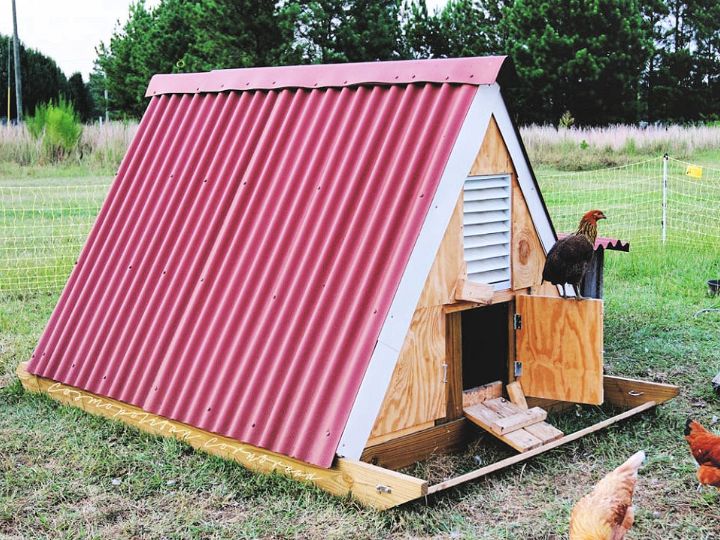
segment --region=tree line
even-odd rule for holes
[[[21,44],[19,53],[23,88],[23,107],[25,115],[33,115],[39,105],[63,100],[71,104],[82,120],[86,122],[99,114],[91,94],[91,88],[83,79],[81,73],[74,73],[68,79],[53,59],[31,48],[27,48]],[[17,116],[14,89],[14,68],[12,57],[12,43],[7,36],[0,34],[0,104],[0,118],[7,118],[8,91],[8,69],[11,83],[10,118],[15,119]],[[11,52],[9,60],[8,50]]]
[[[580,125],[647,122],[703,122],[720,120],[720,1],[709,0],[449,0],[441,9],[430,12],[424,0],[163,0],[152,9],[141,0],[131,5],[127,22],[116,30],[107,43],[101,43],[89,87],[97,95],[106,85],[110,96],[110,107],[115,117],[140,117],[147,104],[144,94],[151,75],[159,73],[202,71],[221,68],[506,54],[512,57],[519,78],[507,96],[520,123],[556,123],[570,119]]]

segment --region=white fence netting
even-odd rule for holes
[[[675,159],[659,157],[624,166],[579,172],[536,172],[540,186],[558,232],[573,232],[581,216],[589,209],[602,209],[609,218],[600,224],[600,234],[631,242],[633,252],[661,248],[665,245],[680,245],[692,249],[720,249],[720,169],[698,166]],[[109,183],[82,183],[55,185],[37,179],[12,186],[0,185],[0,292],[22,293],[47,290],[59,291],[65,283],[109,188]],[[665,206],[665,234],[663,239],[663,206]]]

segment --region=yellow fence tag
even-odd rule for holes
[[[694,165],[688,165],[686,169],[686,175],[691,177],[694,178],[702,178],[703,170],[704,169],[700,166]]]

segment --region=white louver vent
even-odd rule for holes
[[[510,199],[510,176],[477,176],[467,178],[464,187],[463,231],[464,241],[464,258],[467,265],[468,281],[490,284],[498,291],[510,287],[510,238],[511,222]]]

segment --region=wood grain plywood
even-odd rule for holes
[[[533,223],[533,221],[516,177],[513,174],[512,189],[512,247],[511,251],[512,285],[513,290],[535,286],[540,284],[542,280],[542,271],[546,257]],[[554,295],[558,295],[557,289],[554,287]]]
[[[481,146],[470,170],[469,176],[499,174],[507,174],[515,172],[510,155],[507,149],[496,121],[493,115],[490,121]]]
[[[522,363],[521,387],[528,396],[580,403],[599,404],[603,403],[603,302],[599,300],[564,300],[559,298],[518,295],[516,299],[516,312],[522,316],[522,328],[516,331],[516,359]]]
[[[446,322],[445,315],[441,306],[426,308],[418,308],[415,313],[379,414],[372,431],[369,440],[377,439],[389,433],[402,431],[406,435],[414,425],[422,430],[426,423],[446,416],[446,367],[444,367],[446,355]]]
[[[465,273],[463,250],[463,198],[461,192],[450,221],[426,281],[417,308],[429,307],[452,303],[454,299],[455,285],[459,277]]]

